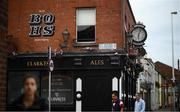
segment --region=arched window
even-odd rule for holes
[[[118,91],[118,78],[116,77],[115,76],[112,80],[112,91]]]
[[[79,91],[83,92],[82,91],[82,79],[81,78],[77,78],[76,81],[76,92]]]

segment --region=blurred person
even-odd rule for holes
[[[16,98],[11,104],[9,109],[8,107],[9,110],[20,111],[47,111],[48,109],[48,105],[45,100],[46,99],[42,99],[38,97],[37,91],[37,87],[38,83],[37,78],[36,76],[31,74],[27,74],[27,76],[26,74],[23,80],[23,93],[20,97]]]
[[[123,112],[124,108],[124,105],[122,100],[120,99],[118,99],[118,92],[117,91],[113,91],[112,96],[112,111],[115,112],[119,112],[117,111],[122,112]]]
[[[142,98],[141,94],[139,93],[136,94],[136,98],[135,105],[134,112],[145,112],[145,102]]]

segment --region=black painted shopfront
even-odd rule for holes
[[[124,78],[121,84],[123,85],[122,91],[118,89],[119,93],[121,91],[124,102],[127,110],[132,110],[134,104],[130,104],[133,101],[127,102],[128,98],[133,99],[132,97],[135,93],[135,79],[129,77],[132,75],[126,75],[126,65],[127,55],[124,54],[126,53],[114,52],[102,53],[73,53],[53,54],[52,58],[54,62],[54,71],[52,72],[51,85],[52,90],[51,91],[51,100],[52,110],[77,110],[77,108],[82,108],[79,110],[86,110],[90,111],[95,110],[111,110],[111,106],[112,80],[115,77],[120,78],[124,73]],[[45,54],[23,54],[9,57],[8,59],[7,86],[8,84],[7,93],[7,110],[9,104],[18,96],[23,93],[22,86],[22,79],[26,73],[30,73],[35,75],[39,78],[38,89],[39,96],[48,99],[48,54],[44,53]],[[128,107],[129,104],[132,105]],[[128,96],[131,95],[131,97]]]

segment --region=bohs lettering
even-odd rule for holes
[[[42,36],[40,35],[45,36],[52,36],[54,34],[55,26],[53,24],[55,21],[55,16],[49,13],[47,14],[42,15],[40,14],[32,14],[31,13],[29,22],[30,26],[30,29],[29,36],[37,37],[38,36]]]

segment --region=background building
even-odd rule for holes
[[[161,62],[157,62],[153,63],[153,61],[145,56],[139,59],[142,64],[143,68],[144,68],[142,72],[139,73],[139,76],[137,80],[137,92],[139,92],[143,94],[143,99],[145,100],[146,104],[146,109],[149,110],[153,110],[153,111],[157,110],[161,108],[168,108],[166,107],[173,109],[173,90],[172,90],[174,85],[175,87],[175,95],[176,93],[175,99],[176,105],[176,109],[179,109],[179,72],[176,68],[175,71],[176,83],[174,84],[172,84],[172,79],[171,81],[172,75],[172,67],[169,66]]]
[[[152,60],[148,58],[146,58],[147,56],[145,55],[144,57],[140,58],[140,61],[143,67],[143,71],[139,73],[139,76],[137,80],[137,92],[142,94],[144,101],[145,99],[146,105],[146,110],[155,110],[155,107],[153,106],[156,106],[155,100],[158,98],[154,95],[156,94],[155,87],[155,85],[156,73],[154,64]]]
[[[160,102],[162,102],[160,106],[161,107],[171,107],[173,110],[173,92],[172,88],[174,85],[176,89],[175,90],[175,95],[176,109],[179,109],[179,105],[180,99],[179,100],[180,95],[179,92],[180,94],[179,87],[180,79],[179,75],[180,77],[180,71],[176,69],[175,70],[175,77],[176,79],[175,84],[172,84],[172,67],[165,64],[161,62],[155,62],[156,70],[161,77],[161,83],[159,83],[159,86],[161,90],[160,92],[161,97]]]

